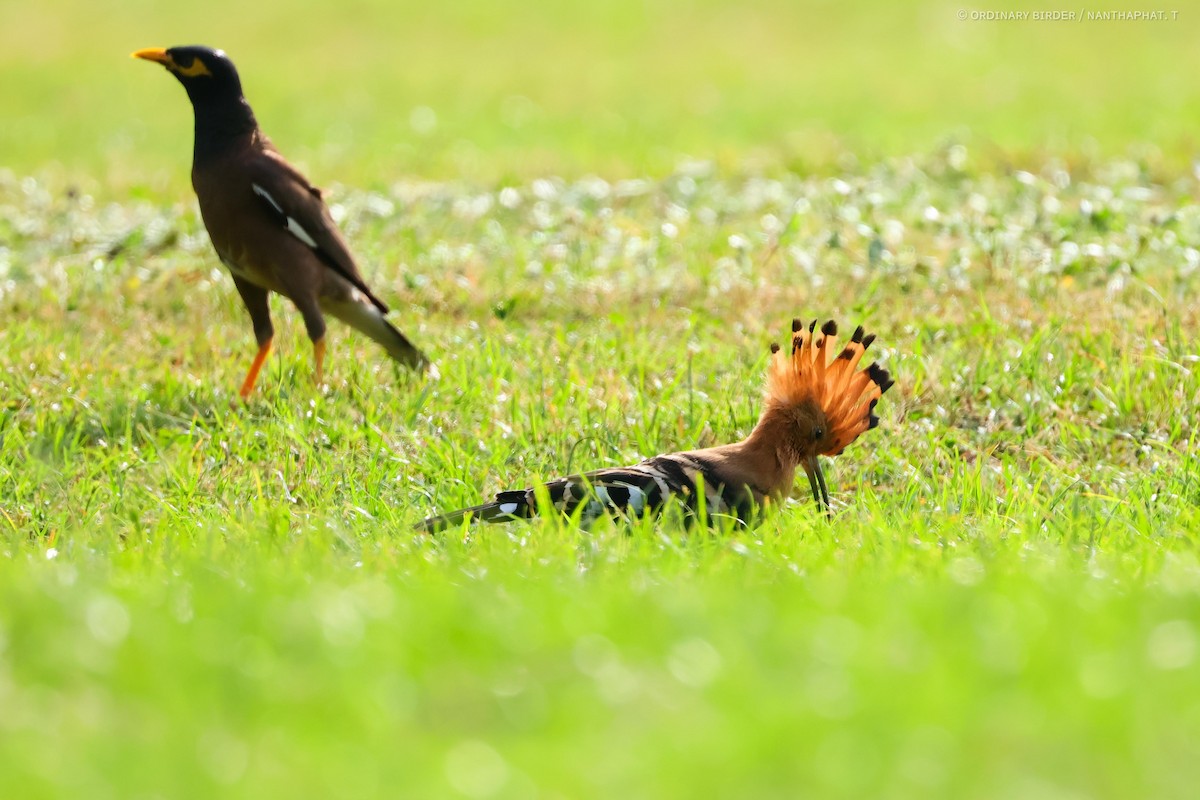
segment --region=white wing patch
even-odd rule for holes
[[[293,234],[297,238],[313,249],[317,249],[317,244],[299,224],[294,218],[287,217],[287,230]]]
[[[252,183],[252,190],[258,195],[266,200],[281,216],[285,216],[283,209],[273,197],[262,187],[256,183]]]
[[[646,475],[653,479],[658,488],[660,497],[665,498],[671,495],[673,490],[663,475],[656,469],[649,467],[645,464],[641,463],[630,468],[633,470]]]
[[[504,503],[499,506],[499,511],[503,514],[512,514],[518,509],[518,503],[514,502],[507,502],[509,503]]]
[[[614,485],[625,487],[629,493],[628,505],[630,509],[635,516],[640,516],[645,506],[647,497],[643,490],[639,487],[635,485],[623,482],[619,482]]]
[[[285,227],[291,234],[311,248],[318,249],[315,241],[293,217],[286,215],[279,203],[260,185],[252,182],[252,190],[258,195],[267,201],[286,221]]]

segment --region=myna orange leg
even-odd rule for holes
[[[273,335],[273,326],[269,315],[268,291],[235,275],[233,280],[250,316],[259,350],[245,379],[239,393],[244,401],[252,391],[261,369],[272,349]]]
[[[254,360],[239,392],[240,397],[245,401],[253,390],[262,367],[272,350],[272,339],[269,339],[261,344]]]
[[[297,291],[291,295],[294,302],[304,318],[307,333],[313,345],[316,384],[320,385],[323,381],[323,369],[326,351],[325,335],[326,331],[326,324],[316,297],[304,296]]]

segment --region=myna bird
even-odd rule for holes
[[[747,439],[734,444],[657,456],[628,467],[602,469],[549,482],[540,487],[558,512],[569,516],[577,514],[584,525],[603,515],[635,517],[657,512],[673,497],[693,516],[703,511],[707,523],[716,515],[732,516],[749,523],[772,502],[779,502],[790,493],[798,467],[805,470],[818,510],[831,515],[830,499],[819,457],[838,455],[859,436],[880,423],[874,411],[879,398],[894,383],[888,372],[875,363],[856,372],[859,362],[875,337],[858,327],[847,344],[834,359],[837,325],[830,320],[816,334],[816,321],[807,327],[794,319],[790,349],[784,350],[774,344],[766,377],[764,411]],[[537,489],[529,488],[500,492],[490,502],[424,520],[417,528],[431,533],[462,524],[466,519],[500,523],[538,514]]]
[[[274,332],[268,305],[268,293],[273,291],[289,298],[301,313],[314,348],[316,381],[322,382],[326,325],[322,314],[329,313],[381,344],[392,358],[411,369],[422,369],[429,364],[424,355],[384,318],[389,308],[368,288],[324,202],[320,191],[281,156],[260,128],[243,92],[235,66],[223,51],[197,46],[140,49],[131,56],[160,63],[183,84],[195,111],[192,181],[206,228],[217,253],[229,271],[250,315],[259,349],[239,393],[247,398],[271,349]]]

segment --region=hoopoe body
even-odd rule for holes
[[[857,328],[846,347],[833,359],[838,327],[830,320],[816,334],[816,321],[806,327],[794,319],[790,350],[774,345],[766,379],[764,407],[758,423],[746,439],[733,444],[656,456],[629,467],[602,469],[545,483],[543,487],[553,507],[567,516],[577,514],[584,525],[604,514],[637,517],[658,511],[672,498],[694,513],[703,506],[706,516],[727,515],[749,523],[767,504],[780,501],[790,493],[799,467],[806,472],[817,507],[828,512],[831,504],[818,456],[834,456],[879,421],[873,412],[879,397],[894,383],[887,371],[874,363],[861,371],[856,368],[875,337]],[[430,533],[460,524],[468,518],[492,523],[532,517],[539,512],[536,488],[500,492],[490,502],[427,519],[418,527]]]

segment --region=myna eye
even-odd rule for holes
[[[819,426],[813,429],[813,440],[818,441],[823,438],[825,433],[823,428]]]

